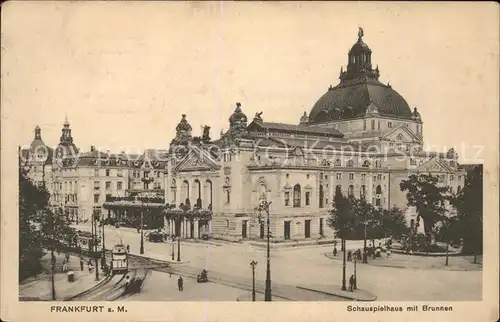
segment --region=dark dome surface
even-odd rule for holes
[[[309,123],[320,123],[334,120],[349,119],[365,115],[367,107],[372,103],[377,107],[379,114],[399,118],[410,119],[412,115],[412,111],[404,98],[389,86],[385,85],[374,79],[368,79],[354,82],[347,81],[329,90],[316,102],[311,111],[309,117]]]

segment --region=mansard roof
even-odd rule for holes
[[[246,129],[250,132],[261,132],[266,131],[286,133],[293,134],[297,134],[318,136],[333,137],[341,138],[345,135],[339,131],[333,128],[325,128],[312,126],[280,123],[268,122],[253,121]]]

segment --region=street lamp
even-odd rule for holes
[[[354,270],[354,283],[353,288],[356,289],[357,289],[357,280],[356,267],[357,259],[355,255],[354,257],[354,262],[353,260]]]
[[[255,298],[255,267],[257,264],[257,262],[253,260],[252,261],[250,264],[252,268],[252,300],[254,303],[256,299]]]
[[[346,285],[346,243],[345,236],[343,236],[342,240],[343,250],[344,248],[343,255],[343,266],[342,281],[342,285],[341,289],[345,291],[347,290]]]
[[[140,254],[144,254],[144,242],[143,225],[144,227],[143,220],[143,210],[141,210],[141,223],[140,232],[141,236],[140,243]]]
[[[174,255],[175,245],[175,239],[172,235],[171,248],[171,256],[173,262],[175,259]]]
[[[97,231],[97,222],[98,218],[97,213],[95,210],[92,217],[92,232],[93,246],[93,250],[95,262],[95,271],[96,269],[95,276],[95,280],[97,281],[99,280],[98,263],[98,258],[97,239],[98,236]]]
[[[259,221],[263,220],[262,219],[261,214],[262,211],[265,211],[267,215],[267,257],[266,280],[265,285],[265,301],[271,301],[272,296],[271,287],[271,282],[270,259],[270,216],[269,207],[272,202],[268,202],[265,198],[260,203],[257,209],[259,213]]]
[[[177,257],[177,261],[179,262],[181,261],[180,254],[180,240],[181,230],[180,213],[177,217],[178,227],[179,231],[179,235],[177,237],[178,244]]]
[[[367,240],[367,224],[366,213],[365,211],[364,226],[364,249],[362,262],[365,263],[367,263],[367,244],[366,246]]]

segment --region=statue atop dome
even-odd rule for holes
[[[188,122],[186,118],[186,114],[182,114],[182,117],[180,121],[176,127],[176,135],[171,144],[177,145],[180,144],[186,145],[192,138],[192,133],[191,135],[192,128],[190,124]]]
[[[304,125],[308,124],[309,120],[307,113],[307,112],[304,111],[304,113],[301,117],[299,123],[300,125]]]
[[[358,40],[361,41],[362,41],[362,37],[364,36],[364,32],[362,27],[357,27],[359,28],[358,33]]]
[[[366,115],[377,114],[378,114],[378,109],[376,105],[375,105],[373,101],[371,101],[366,110]]]

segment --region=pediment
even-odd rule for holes
[[[417,142],[421,142],[421,139],[412,131],[407,127],[403,125],[400,126],[395,128],[390,131],[384,135],[382,137],[383,140],[406,143]]]
[[[208,152],[200,149],[192,149],[176,166],[174,170],[176,172],[201,171],[213,171],[219,168],[219,164],[208,155]]]
[[[430,160],[422,164],[421,166],[417,168],[417,171],[422,172],[431,172],[429,173],[438,172],[453,172],[454,170],[448,165],[437,157],[435,157]]]

